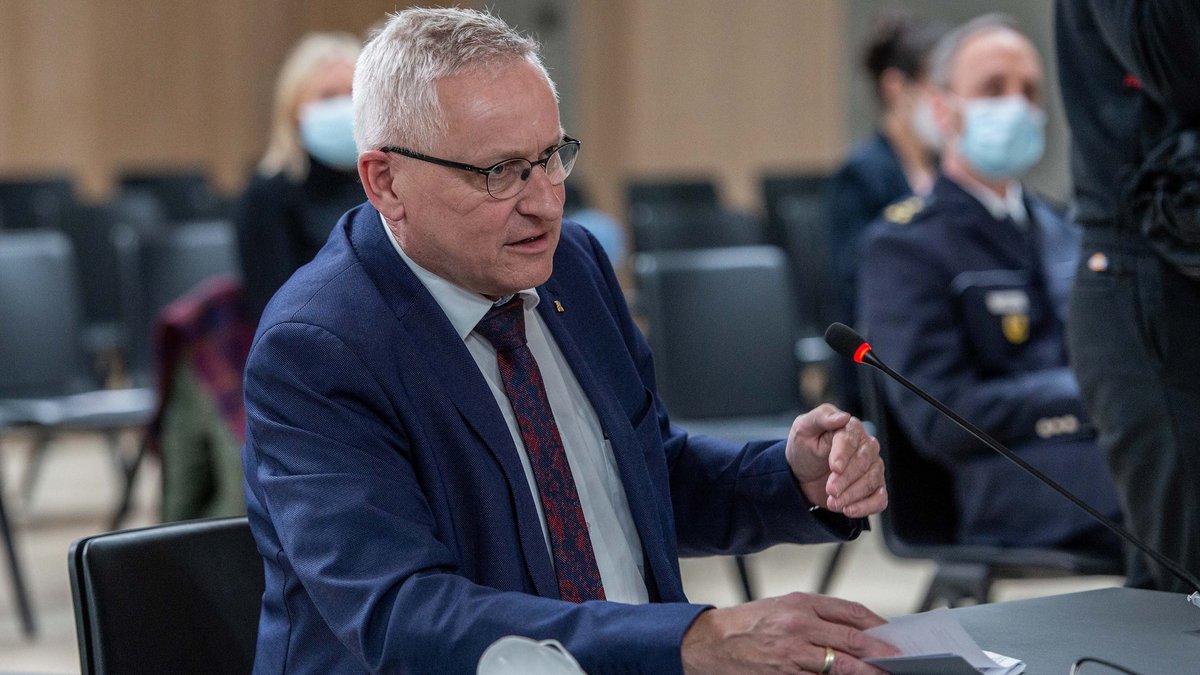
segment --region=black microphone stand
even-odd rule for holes
[[[977,439],[1068,499],[1106,527],[1136,547],[1195,589],[1186,599],[1192,604],[1200,608],[1200,580],[1177,563],[1155,551],[1121,526],[1104,515],[981,430],[885,364],[882,360],[877,357],[866,342],[851,329],[843,324],[835,323],[830,326],[826,333],[826,340],[834,350],[858,362],[872,366],[895,380],[937,409]],[[852,346],[848,341],[851,335],[858,344]]]

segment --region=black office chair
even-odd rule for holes
[[[35,637],[37,630],[33,609],[24,575],[17,543],[8,518],[2,480],[0,480],[0,534],[4,541],[6,556],[11,584],[16,604],[17,615],[24,635],[29,638]],[[3,410],[0,410],[0,435],[7,426],[7,420],[3,418]]]
[[[68,562],[82,675],[188,673],[247,673],[252,671],[264,583],[262,559],[256,548],[245,517],[180,522],[88,536],[71,544]]]
[[[203,280],[220,275],[238,273],[236,238],[232,223],[223,219],[179,223],[159,230],[143,231],[126,227],[116,232],[121,296],[121,311],[129,336],[129,363],[136,382],[145,383],[153,382],[151,339],[154,318],[166,305],[185,294]]]
[[[659,179],[643,178],[630,180],[626,187],[627,204],[631,210],[637,205],[666,205],[719,206],[719,199],[714,181],[706,178],[678,179],[663,178]]]
[[[8,229],[58,229],[62,227],[75,201],[72,183],[69,178],[62,176],[50,176],[42,178],[0,180],[0,222]]]
[[[69,212],[64,224],[64,231],[71,240],[74,250],[86,255],[76,255],[77,279],[84,281],[81,291],[84,349],[93,361],[99,376],[112,381],[124,380],[129,336],[122,321],[121,292],[118,249],[115,235],[117,227],[128,227],[138,232],[147,233],[162,230],[166,225],[165,216],[155,200],[133,195],[125,195],[101,204],[78,204]]]
[[[746,247],[641,253],[635,259],[639,309],[648,320],[648,338],[654,353],[659,391],[674,420],[690,431],[742,441],[785,438],[800,407],[797,363],[794,352],[794,311],[783,252],[774,247]],[[736,558],[746,599],[754,596],[743,558]]]
[[[675,418],[694,421],[726,419],[739,424],[746,420],[792,420],[787,416],[799,409],[798,368],[794,353],[794,312],[783,251],[771,246],[736,247],[638,253],[635,263],[639,307],[648,321],[648,338],[655,355],[659,391]],[[730,425],[725,427],[734,437],[750,439]],[[750,423],[751,431],[775,426]]]
[[[860,372],[866,415],[874,423],[886,469],[886,482],[890,498],[888,508],[880,515],[885,544],[890,552],[900,558],[932,560],[936,565],[936,572],[917,610],[924,611],[943,601],[952,607],[969,602],[985,603],[990,601],[992,584],[995,580],[1090,575],[1124,575],[1124,561],[1119,557],[1109,558],[1094,554],[1061,549],[1021,548],[963,544],[956,542],[956,508],[953,492],[953,475],[943,467],[919,454],[887,407],[881,374],[864,367]]]
[[[819,174],[797,174],[793,175],[772,175],[764,177],[761,182],[766,215],[765,236],[768,242],[783,248],[788,256],[795,286],[799,315],[805,335],[822,335],[826,326],[837,318],[834,301],[830,252],[823,208],[823,192],[827,177]]]
[[[116,232],[122,293],[122,312],[129,336],[129,367],[134,381],[147,386],[156,381],[151,344],[154,320],[162,309],[204,281],[218,276],[238,274],[237,250],[234,230],[230,220],[217,220],[182,223],[144,235],[126,226]],[[143,441],[132,457],[123,462],[125,481],[109,526],[115,529],[122,523],[130,507],[134,485],[148,449]]]
[[[147,196],[158,202],[170,222],[223,218],[227,216],[225,206],[213,190],[206,172],[201,169],[186,170],[145,170],[124,172],[119,180],[120,193]]]
[[[828,174],[821,172],[796,172],[792,173],[766,173],[759,179],[765,215],[765,230],[768,242],[786,249],[788,245],[785,222],[806,216],[808,214],[821,211]]]
[[[705,204],[696,205],[666,204],[644,205],[630,212],[630,223],[635,249],[639,252],[760,245],[764,243],[761,224],[754,215],[742,211]]]
[[[85,361],[82,348],[79,293],[72,246],[64,233],[46,230],[0,232],[0,414],[10,426],[28,427],[33,430],[33,443],[21,490],[28,503],[41,462],[54,435],[65,430],[95,431],[104,434],[115,459],[121,459],[119,432],[142,427],[153,410],[154,394],[149,389],[106,389],[99,387]]]

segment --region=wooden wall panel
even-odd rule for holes
[[[767,169],[830,169],[839,160],[843,144],[842,84],[833,74],[841,52],[843,9],[838,0],[780,0],[640,2],[636,0],[582,0],[579,61],[586,139],[589,143],[583,172],[602,206],[622,213],[624,184],[630,177],[674,175],[711,176],[717,179],[728,202],[751,207],[759,202],[759,175]]]
[[[227,193],[237,192],[264,146],[275,74],[292,43],[307,29],[339,29],[361,34],[396,8],[412,4],[393,0],[206,0],[41,0],[37,2],[0,2],[0,176],[67,171],[76,177],[86,196],[104,196],[124,169],[198,166],[209,170]],[[578,173],[599,206],[622,213],[624,181],[633,176],[685,172],[715,175],[730,202],[756,205],[758,175],[766,168],[830,168],[843,148],[843,88],[833,65],[841,55],[844,10],[839,0],[743,0],[555,0],[569,5],[574,41],[572,91],[586,154]]]
[[[394,0],[278,0],[269,2],[253,0],[39,0],[38,2],[0,2],[0,177],[67,172],[76,179],[85,198],[106,196],[120,172],[129,169],[201,167],[211,172],[221,190],[236,193],[264,148],[274,80],[279,67],[295,40],[308,30],[345,30],[358,35],[396,9],[411,4]]]

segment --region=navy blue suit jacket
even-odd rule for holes
[[[1010,221],[997,221],[982,203],[948,178],[940,177],[921,209],[905,222],[879,221],[868,230],[860,275],[859,324],[881,359],[1104,513],[1119,516],[1113,483],[1104,465],[1067,358],[1064,333],[1067,304],[1078,252],[1079,230],[1042,201],[1027,194],[1025,204],[1029,219],[1024,232]],[[959,536],[963,542],[1005,545],[1093,545],[1102,528],[1082,511],[973,438],[897,383],[887,382],[888,401],[917,450],[945,465],[953,473],[959,505]],[[1106,534],[1102,546],[1117,544]]]
[[[596,412],[605,436],[610,441],[642,545],[650,605],[561,602],[531,492],[500,410],[471,355],[433,298],[392,248],[376,210],[366,203],[345,215],[320,253],[282,288],[265,311],[245,373],[248,428],[244,457],[250,524],[265,562],[266,584],[255,672],[471,672],[485,647],[506,633],[561,640],[592,675],[604,672],[679,672],[681,636],[703,607],[687,603],[681,584],[677,555],[751,551],[782,541],[822,541],[856,534],[863,522],[812,517],[784,459],[782,442],[753,443],[740,447],[706,437],[691,437],[672,425],[655,391],[651,354],[627,310],[615,276],[596,240],[575,224],[564,223],[550,280],[539,288],[539,310]]]

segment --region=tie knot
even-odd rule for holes
[[[510,351],[526,344],[523,310],[523,299],[518,295],[501,306],[493,306],[480,321],[474,329],[492,345],[499,352]]]

